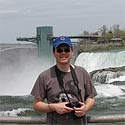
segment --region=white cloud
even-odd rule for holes
[[[1,12],[0,10],[0,14],[6,14],[17,13],[17,10],[2,10]]]
[[[3,41],[11,41],[15,40],[13,38],[17,36],[18,34],[23,35],[32,34],[36,27],[37,26],[51,25],[54,26],[54,32],[58,34],[64,34],[66,33],[71,34],[75,33],[76,34],[82,33],[85,30],[93,31],[98,29],[101,26],[105,24],[105,25],[110,26],[114,24],[117,24],[125,26],[124,22],[125,18],[124,14],[125,10],[125,0],[72,0],[66,0],[68,1],[60,0],[0,0],[0,42]],[[10,35],[10,31],[11,33],[13,32],[14,33]]]

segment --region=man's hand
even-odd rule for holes
[[[74,109],[66,106],[66,104],[69,102],[63,102],[61,103],[55,103],[49,104],[49,108],[50,107],[52,111],[55,111],[59,114],[63,114],[68,113],[74,110]]]
[[[81,106],[82,107],[78,108],[74,107],[75,114],[77,117],[81,117],[85,115],[86,113],[86,106],[83,102],[79,102]]]

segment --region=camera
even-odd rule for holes
[[[67,104],[66,105],[66,106],[72,108],[76,107],[77,108],[81,107],[82,106],[78,103],[80,102],[71,102]]]

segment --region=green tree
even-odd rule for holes
[[[113,35],[112,31],[108,31],[106,34],[106,39],[109,41],[113,36]]]

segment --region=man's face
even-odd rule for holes
[[[67,46],[69,45],[63,44],[59,46],[60,47],[55,48],[54,55],[56,59],[57,63],[61,64],[65,64],[69,63],[73,55],[73,51],[72,51],[71,47]]]

